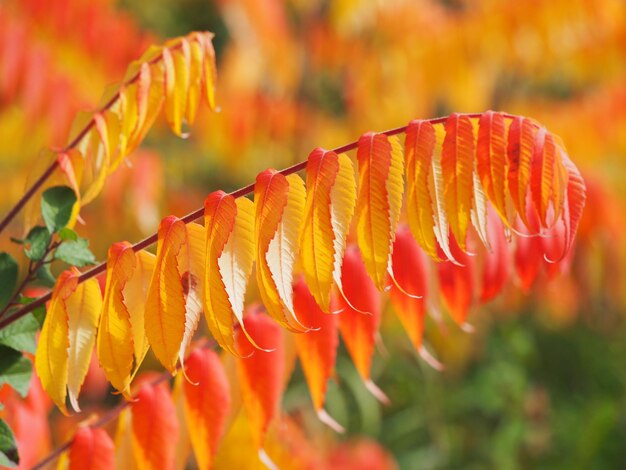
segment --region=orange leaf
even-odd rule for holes
[[[95,470],[106,470],[115,468],[115,450],[114,445],[106,430],[84,426],[79,428],[73,438],[69,451],[69,470],[82,470],[86,469]]]
[[[356,210],[357,232],[357,241],[363,257],[367,271],[377,288],[382,291],[386,288],[386,280],[391,258],[391,250],[395,236],[395,230],[398,222],[402,202],[403,184],[403,160],[402,149],[397,138],[369,132],[363,135],[358,141],[357,156],[359,171],[359,180]]]
[[[407,172],[407,192],[406,209],[409,226],[413,235],[422,248],[433,258],[437,260],[437,244],[433,228],[434,224],[434,217],[429,188],[429,182],[432,170],[432,161],[436,143],[436,136],[434,127],[429,121],[414,120],[409,123],[406,132],[405,148]]]
[[[183,272],[187,271],[188,261],[188,239],[185,224],[179,219],[173,216],[169,216],[162,220],[158,232],[158,241],[155,268],[149,287],[146,301],[145,320],[146,335],[156,357],[173,375],[176,371],[176,365],[181,344],[184,336],[186,313],[186,302],[182,277]]]
[[[444,199],[450,228],[462,250],[466,252],[466,237],[471,215],[473,196],[473,178],[475,149],[473,125],[469,117],[455,113],[449,116],[445,124],[446,135],[443,142],[441,164],[444,188]]]
[[[127,283],[132,276],[137,264],[135,254],[129,242],[120,242],[112,245],[108,251],[106,287],[104,297],[104,303],[97,336],[97,350],[99,363],[109,381],[114,387],[130,399],[130,392],[129,388],[134,354],[133,334],[129,312],[126,306],[123,291]]]
[[[175,457],[175,443],[178,437],[179,427],[176,417],[176,411],[168,385],[164,382],[157,385],[146,383],[141,388],[131,409],[132,413],[132,443],[135,463],[139,469],[172,469]]]
[[[283,390],[285,359],[284,340],[282,330],[266,315],[259,313],[249,313],[244,319],[247,330],[256,339],[263,350],[255,349],[246,337],[241,331],[237,331],[236,338],[240,354],[245,357],[237,358],[237,368],[244,404],[251,428],[255,443],[258,449],[262,448],[266,432],[270,423],[277,414]]]
[[[507,173],[509,192],[514,206],[518,214],[526,226],[530,228],[528,220],[526,216],[526,196],[530,179],[531,164],[535,139],[535,129],[533,124],[530,120],[520,116],[516,116],[512,121],[509,128],[507,148],[508,174]]]
[[[219,268],[218,259],[224,250],[229,237],[234,229],[237,206],[234,198],[220,190],[209,194],[204,203],[204,210],[206,237],[206,255],[204,297],[204,308],[206,320],[212,335],[222,348],[232,353],[236,353],[234,344],[233,327],[233,318],[232,309]]]
[[[334,238],[331,215],[331,191],[334,185],[339,169],[339,159],[336,153],[319,148],[315,148],[309,156],[307,163],[307,196],[300,241],[302,265],[305,278],[312,291],[313,296],[324,311],[328,311],[330,292],[333,282],[334,257],[332,249]]]
[[[300,332],[307,330],[299,321],[293,309],[293,300],[292,281],[296,254],[298,250],[298,240],[302,215],[304,211],[305,197],[304,183],[298,175],[284,176],[272,169],[262,172],[257,176],[254,193],[255,209],[255,230],[257,242],[257,282],[263,303],[271,317],[284,327],[292,331]]]
[[[219,357],[214,351],[207,349],[195,349],[188,357],[186,363],[186,373],[192,383],[188,381],[183,384],[185,414],[190,437],[199,468],[210,468],[213,456],[217,449],[225,429],[226,420],[230,407],[230,395],[229,384],[222,364]]]
[[[506,198],[506,182],[507,146],[505,120],[501,113],[488,111],[480,115],[476,151],[477,165],[477,172],[487,197],[504,222],[507,221]]]

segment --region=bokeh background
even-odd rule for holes
[[[301,160],[316,146],[332,148],[354,140],[364,132],[401,126],[412,119],[491,109],[532,116],[562,138],[588,183],[588,201],[571,270],[548,283],[542,274],[528,294],[512,284],[495,302],[474,307],[469,320],[477,327],[473,334],[427,322],[425,342],[447,369],[438,373],[419,359],[393,315],[384,315],[380,352],[375,359],[374,378],[392,400],[390,407],[381,406],[366,392],[344,350],[338,361],[339,382],[330,386],[328,410],[349,429],[345,436],[334,436],[315,421],[301,371],[296,368],[282,407],[299,425],[300,431],[322,440],[362,442],[355,452],[380,469],[394,460],[400,468],[620,468],[626,460],[626,284],[624,280],[625,244],[623,240],[626,163],[626,3],[622,0],[532,0],[528,1],[400,0],[4,0],[0,5],[0,211],[4,214],[23,193],[26,179],[47,149],[66,144],[76,111],[94,109],[107,85],[120,81],[129,62],[138,57],[149,44],[194,30],[214,31],[218,65],[218,114],[203,113],[186,140],[172,136],[164,122],[157,125],[141,148],[109,180],[102,195],[82,211],[81,235],[88,236],[99,260],[113,241],[139,239],[153,232],[164,215],[181,215],[200,207],[205,196],[215,189],[231,190],[252,182],[256,173],[268,167],[281,168]],[[49,445],[62,440],[64,423],[57,423]],[[387,451],[369,448],[365,438],[379,442]],[[18,222],[10,228],[15,236],[22,233]],[[0,249],[16,250],[4,239]],[[339,455],[334,466],[346,465]]]

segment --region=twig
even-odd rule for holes
[[[35,309],[43,305],[51,299],[51,293],[47,293],[21,308],[10,317],[0,320],[0,330]],[[79,283],[83,282],[105,271],[106,269],[106,262],[104,262],[83,273],[79,277]],[[157,242],[158,234],[155,233],[133,245],[132,248],[135,252],[140,251]],[[306,167],[308,160],[304,160],[278,172],[284,175],[292,174],[302,170]],[[186,224],[194,221],[202,217],[204,213],[204,208],[202,207],[184,216],[181,220]],[[229,194],[236,198],[248,195],[254,191],[254,182],[231,193]],[[355,149],[358,145],[358,140],[332,150],[336,153],[344,153]],[[382,134],[389,136],[397,135],[406,131],[407,125],[382,132]],[[445,116],[426,120],[433,124],[442,124],[449,118]],[[463,115],[472,118],[479,118],[483,113],[468,113]],[[516,117],[513,115],[502,113],[505,118],[512,119]]]
[[[42,257],[35,263],[31,261],[29,263],[29,268],[27,274],[19,286],[15,291],[6,305],[0,312],[0,319],[4,316],[9,309],[15,305],[17,299],[27,285],[32,281],[36,279],[37,272],[46,262],[46,257],[59,246],[58,242],[50,243],[52,239],[51,237],[50,240]]]

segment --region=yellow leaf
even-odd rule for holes
[[[196,115],[202,92],[203,57],[203,51],[202,46],[197,40],[193,39],[189,42],[190,55],[189,74],[189,86],[186,109],[185,110],[185,118],[188,124],[191,125],[195,122]]]
[[[136,254],[136,267],[131,277],[126,283],[123,290],[124,301],[129,314],[132,333],[132,340],[134,349],[135,369],[139,367],[149,347],[145,331],[144,322],[144,314],[148,289],[154,271],[156,258],[154,255],[145,251],[141,251]]]
[[[129,388],[134,354],[133,335],[129,312],[126,305],[123,292],[126,285],[133,275],[137,262],[132,246],[127,242],[120,242],[112,245],[109,250],[107,261],[107,276],[103,307],[97,337],[97,350],[99,363],[109,381],[114,387],[130,399],[130,392]]]
[[[368,133],[359,138],[357,153],[359,172],[359,189],[356,208],[357,230],[357,240],[369,275],[379,290],[384,290],[391,258],[392,248],[401,207],[403,190],[403,160],[402,149],[396,136],[390,138],[383,134]]]
[[[221,277],[228,296],[232,311],[245,334],[254,346],[256,344],[248,334],[243,321],[245,295],[249,278],[253,267],[255,251],[254,228],[254,204],[249,199],[243,198],[236,199],[237,211],[234,227],[222,252],[217,261]]]
[[[269,313],[279,324],[292,331],[305,331],[306,327],[300,324],[294,312],[292,283],[295,258],[298,251],[298,240],[301,220],[304,209],[306,195],[302,179],[297,175],[284,176],[274,170],[267,170],[258,175],[255,186],[255,229],[257,241],[257,280],[263,302]]]
[[[75,290],[77,286],[79,273],[77,269],[73,268],[71,270],[65,271],[60,275],[56,282],[39,339],[35,359],[35,368],[42,385],[47,394],[62,412],[67,416],[66,399],[66,389],[68,378],[68,350],[69,346],[68,325],[68,317],[66,307],[66,301]]]
[[[177,360],[185,329],[185,298],[180,265],[184,267],[187,262],[188,239],[185,224],[179,219],[173,216],[169,216],[162,220],[158,232],[158,241],[155,268],[148,291],[144,318],[146,333],[149,343],[156,357],[168,371],[175,375]]]
[[[185,362],[184,359],[198,326],[203,308],[202,307],[204,292],[204,268],[206,260],[206,250],[205,231],[204,227],[196,223],[187,224],[187,229],[189,244],[189,270],[183,274],[183,285],[186,296],[185,308],[186,312],[185,317],[185,331],[179,353],[179,358],[183,367]]]
[[[338,155],[339,168],[334,185],[331,190],[331,220],[334,236],[333,244],[334,254],[334,263],[333,278],[337,286],[342,289],[341,273],[344,255],[346,247],[346,240],[355,209],[357,196],[356,183],[354,177],[354,169],[350,158],[343,154]]]
[[[314,298],[323,311],[329,312],[330,291],[333,283],[334,261],[334,248],[333,243],[335,237],[331,220],[331,191],[335,184],[339,166],[338,157],[336,153],[317,148],[309,155],[306,169],[307,179],[307,195],[300,238],[300,254],[304,276]]]
[[[430,182],[432,171],[433,156],[436,144],[436,134],[433,126],[429,121],[414,120],[407,126],[405,146],[407,170],[407,192],[406,209],[408,222],[412,235],[420,245],[433,259],[438,260],[437,245],[434,228],[434,214],[430,192]]]
[[[445,207],[447,212],[450,228],[462,250],[466,251],[466,236],[471,216],[471,210],[473,202],[473,174],[475,155],[475,148],[473,128],[473,124],[469,117],[454,113],[448,118],[445,125],[446,136],[443,143],[441,161]]]
[[[78,396],[88,370],[96,338],[96,334],[100,313],[102,309],[102,296],[97,280],[92,278],[78,285],[75,291],[66,301],[68,320],[69,346],[68,353],[68,393],[71,405],[79,413]]]

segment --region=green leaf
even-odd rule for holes
[[[36,346],[35,336],[39,328],[39,324],[36,318],[30,313],[25,316],[17,320],[0,330],[0,344],[11,348],[18,351],[24,351],[35,354]]]
[[[42,285],[48,287],[53,287],[56,281],[55,277],[51,274],[50,267],[48,264],[44,264],[37,270],[36,275],[36,280]]]
[[[46,225],[50,233],[54,233],[60,230],[67,225],[71,217],[73,207],[76,202],[76,196],[73,190],[66,186],[56,186],[48,189],[43,193],[41,204],[41,212]]]
[[[17,447],[13,433],[7,424],[2,420],[0,420],[0,466],[11,468],[16,467],[19,463],[19,456]]]
[[[13,387],[23,398],[27,394],[32,373],[32,365],[30,361],[19,352],[4,346],[0,346],[0,386],[6,383]]]
[[[87,239],[80,238],[75,241],[67,241],[62,243],[55,251],[55,258],[77,267],[82,267],[89,264],[95,264],[96,260],[95,257],[88,247],[89,243]]]
[[[46,309],[45,304],[34,309],[30,313],[36,321],[39,329],[42,329],[46,314]],[[38,299],[35,297],[26,297],[22,296],[19,301],[24,305],[29,304]]]
[[[3,252],[0,255],[0,309],[2,309],[10,300],[17,283],[18,270],[18,266],[14,259],[7,253]]]
[[[47,228],[42,226],[34,226],[29,232],[26,238],[26,242],[29,244],[29,248],[25,249],[25,253],[28,258],[35,261],[39,260],[44,256],[50,240],[51,235]]]
[[[75,241],[79,238],[78,237],[77,233],[73,230],[67,227],[65,227],[59,231],[59,236],[62,241]]]

